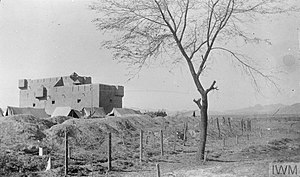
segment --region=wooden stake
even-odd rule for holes
[[[163,130],[160,130],[160,137],[161,151],[161,156],[164,156],[164,152],[163,141]]]
[[[228,119],[228,124],[230,132],[231,133],[232,133],[231,120],[229,116]]]
[[[238,135],[236,135],[236,144],[238,144]]]
[[[108,133],[108,171],[111,171],[112,170],[111,161],[112,161],[111,156],[112,151],[111,150],[111,133]]]
[[[157,177],[160,177],[160,168],[159,164],[156,164],[157,173]]]
[[[184,132],[183,144],[185,147],[185,144],[187,140],[187,136],[188,126],[188,122],[185,122],[184,125],[184,129],[183,133]]]
[[[142,162],[143,154],[143,130],[140,130],[140,162]]]
[[[244,122],[242,118],[241,123],[241,128],[242,134],[243,136],[243,130],[244,132],[243,126],[244,128]]]
[[[177,136],[176,131],[175,130],[174,138],[173,147],[173,151],[176,152],[176,148]]]
[[[251,131],[251,120],[248,120],[248,131],[252,132]]]
[[[68,174],[68,136],[67,127],[65,130],[65,176],[69,175]]]
[[[218,133],[219,138],[221,138],[221,134],[220,129],[219,120],[220,119],[216,118],[217,123]]]

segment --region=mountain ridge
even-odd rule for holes
[[[264,115],[300,115],[300,103],[295,103],[291,105],[286,105],[279,103],[275,104],[273,104],[265,105],[257,104],[253,106],[248,107],[239,109],[235,109],[222,111],[210,110],[208,112],[209,115]],[[199,109],[195,110],[189,110],[171,111],[166,109],[162,109],[160,110],[166,111],[168,115],[174,116],[177,115],[188,116],[192,116],[195,111],[195,113],[196,117],[200,115],[200,113]],[[158,109],[143,109],[135,107],[131,107],[129,108],[139,110],[142,112],[154,111],[158,111]]]
[[[228,114],[247,114],[245,115],[254,114],[266,114],[270,115],[281,114],[299,114],[300,116],[300,103],[295,103],[291,105],[286,105],[279,103],[277,104],[261,105],[259,104],[245,108],[232,110],[228,110],[223,112],[223,113]]]

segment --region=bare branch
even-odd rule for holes
[[[179,38],[180,43],[181,42],[183,38],[187,24],[188,9],[189,7],[189,0],[187,0],[186,6],[184,14],[184,21],[183,28],[181,34]]]
[[[171,20],[174,26],[174,30],[176,34],[177,32],[177,26],[173,16],[168,7],[168,4],[166,4],[166,9],[170,18],[171,18]],[[164,1],[165,3],[167,2],[165,1]]]
[[[197,88],[200,93],[204,93],[205,92],[203,87],[198,78],[193,64],[191,61],[191,60],[187,54],[186,51],[182,45],[180,40],[178,38],[174,30],[166,19],[164,14],[158,2],[155,0],[155,4],[156,3],[159,10],[161,14],[163,19],[167,25],[173,35],[174,39],[176,42],[179,49],[181,53],[185,59],[187,63],[191,73],[192,77]],[[187,14],[187,11],[186,12]]]
[[[195,47],[191,54],[189,58],[192,59],[193,59],[193,58],[195,54],[196,53],[200,50],[203,45],[206,45],[204,44],[208,42],[206,41],[202,42],[196,49]],[[197,75],[198,75],[198,74],[197,73]]]
[[[208,40],[207,45],[208,43],[207,49],[200,65],[197,74],[198,79],[200,75],[204,69],[205,68],[203,68],[207,60],[213,46],[215,41],[217,38],[220,32],[226,25],[231,16],[234,9],[234,0],[229,0],[229,1],[227,5],[225,13],[222,20],[221,20],[219,25],[210,43]],[[208,39],[209,40],[210,40],[209,37],[208,35]],[[208,33],[210,31],[209,29]],[[209,35],[211,34],[207,34]]]
[[[147,17],[136,13],[132,11],[133,13],[139,17],[140,17],[149,21],[153,23],[155,23],[159,25],[166,26],[168,25],[161,23],[156,20],[151,19]]]
[[[214,3],[213,3],[212,7],[208,10],[210,10],[210,14],[208,19],[208,23],[207,36],[207,45],[209,48],[210,44],[210,40],[211,32],[212,32],[211,30],[211,26],[212,18],[214,13],[214,9],[217,4],[218,4],[219,0],[218,0]],[[216,26],[214,25],[212,29]],[[216,25],[216,20],[215,23]]]
[[[256,79],[253,74],[252,71],[253,71],[259,75],[264,78],[275,86],[278,91],[280,90],[275,82],[272,78],[272,76],[264,74],[264,73],[247,63],[242,60],[238,55],[239,54],[237,54],[230,50],[222,47],[215,47],[211,49],[214,50],[221,50],[225,51],[229,53],[241,64],[242,64],[242,66],[246,67],[248,71],[256,86],[258,85]]]
[[[158,1],[154,0],[157,6],[157,8],[158,8],[161,15],[163,19],[163,20],[167,26],[170,30],[174,37],[175,35],[176,37],[176,33],[174,28],[172,28],[172,27],[169,22],[168,22],[164,13],[161,8],[161,6]]]
[[[201,98],[197,99],[199,100],[194,99],[193,102],[197,104],[196,105],[200,108],[198,109],[202,109],[201,100]]]
[[[211,51],[219,47],[214,47],[218,42],[218,45],[226,44],[232,40],[244,41],[243,45],[249,43],[254,44],[264,42],[271,44],[269,40],[259,38],[256,34],[248,33],[246,28],[242,28],[244,23],[253,23],[257,15],[287,12],[297,9],[289,5],[284,7],[286,1],[274,0],[263,0],[259,1],[245,0],[208,0],[207,5],[201,1],[179,0],[174,1],[166,0],[155,0],[151,1],[143,0],[139,1],[129,0],[120,1],[116,0],[102,0],[94,9],[101,14],[98,18],[94,20],[99,30],[114,33],[113,39],[104,42],[103,46],[114,51],[113,57],[120,62],[124,62],[131,68],[137,68],[138,73],[143,66],[147,66],[158,60],[165,60],[169,59],[168,63],[174,64],[182,61],[186,61],[197,90],[203,95],[206,91],[199,78],[205,69],[207,62],[210,58]],[[263,72],[256,68],[234,52],[233,56],[247,72],[248,75],[254,79],[256,75],[262,76]],[[270,78],[272,76],[264,75]]]
[[[218,87],[215,86],[216,82],[217,81],[213,81],[213,82],[209,88],[207,90],[206,88],[206,93],[208,93],[212,90],[218,90]]]
[[[247,35],[247,29],[242,29],[243,24],[255,22],[257,15],[271,14],[287,12],[296,8],[283,6],[285,0],[206,0],[202,1],[178,0],[116,0],[102,0],[95,9],[101,14],[99,18],[94,21],[99,29],[105,32],[110,32],[114,34],[113,38],[104,42],[104,46],[113,50],[113,58],[125,63],[129,66],[137,71],[134,76],[145,66],[152,64],[151,62],[161,59],[163,61],[168,57],[171,61],[167,63],[177,63],[180,61],[186,61],[195,86],[200,94],[201,98],[194,101],[201,110],[201,119],[200,123],[202,131],[199,151],[202,159],[204,157],[207,129],[208,93],[213,90],[218,90],[215,81],[205,90],[199,77],[204,70],[210,57],[212,50],[219,50],[227,52],[233,56],[233,57],[253,80],[254,84],[258,85],[255,75],[265,78],[277,88],[276,83],[272,80],[272,76],[265,74],[236,53],[223,47],[214,47],[218,42],[218,46],[224,44],[233,39],[237,40],[242,39],[253,43],[257,41],[263,41],[255,36]],[[200,60],[194,59],[199,56]]]

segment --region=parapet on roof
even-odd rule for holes
[[[52,87],[69,86],[78,85],[91,84],[92,82],[91,77],[81,76],[80,76],[75,72],[68,76],[58,77],[39,79],[23,79],[19,80],[19,89],[23,90],[27,90],[29,87],[34,88],[36,88],[40,86],[49,87],[47,88]]]

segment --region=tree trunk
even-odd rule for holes
[[[199,126],[200,124],[200,141],[199,143],[197,155],[196,154],[197,161],[200,161],[204,159],[205,151],[206,142],[207,136],[207,129],[208,113],[207,115],[208,107],[208,102],[207,95],[206,93],[202,95],[202,104],[200,110],[201,114],[200,121]]]

